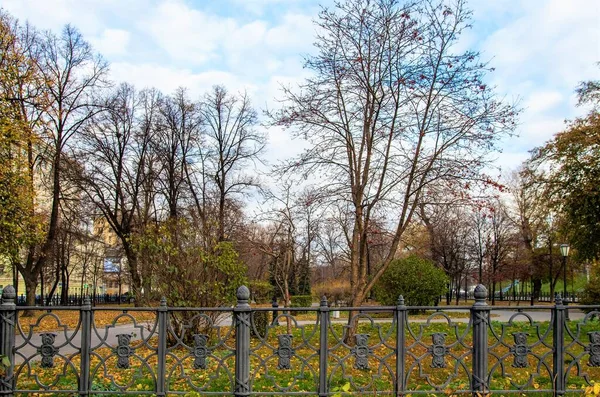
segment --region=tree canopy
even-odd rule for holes
[[[600,114],[597,109],[600,104],[600,81],[583,82],[578,91],[580,103],[590,103],[593,107],[587,115],[570,122],[565,130],[559,133],[542,147],[536,148],[533,152],[530,166],[534,168],[536,173],[536,183],[540,185],[544,193],[544,197],[561,217],[561,230],[572,244],[582,259],[600,259],[600,187],[598,183],[600,179]]]

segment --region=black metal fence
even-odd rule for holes
[[[507,292],[509,293],[504,293],[497,291],[494,298],[490,292],[488,295],[488,301],[493,299],[497,302],[505,302],[517,301],[530,302],[533,298],[539,302],[547,302],[551,303],[555,301],[555,296],[553,296],[549,293],[545,292],[541,292],[535,296],[530,293],[521,292],[517,293]],[[581,294],[576,292],[567,292],[567,294],[563,296],[563,300],[568,301],[572,303],[576,303],[580,301]],[[474,292],[470,292],[465,293],[464,291],[458,294],[459,300],[474,300]],[[447,300],[448,296],[439,297],[440,302]],[[455,301],[458,295],[453,294],[450,300]]]
[[[68,294],[64,300],[59,294],[55,294],[49,299],[38,294],[35,299],[35,305],[40,306],[79,306],[83,305],[85,298],[89,299],[92,305],[121,304],[132,303],[133,299],[128,292],[124,294],[93,294],[89,295],[75,294]],[[16,302],[18,306],[26,306],[26,296],[22,294],[18,296]]]
[[[600,378],[600,306],[565,306],[559,296],[553,306],[512,307],[488,306],[485,287],[477,286],[474,304],[470,308],[408,307],[400,296],[397,306],[384,307],[332,308],[324,297],[318,307],[281,309],[274,319],[270,308],[252,308],[249,304],[249,290],[243,286],[238,289],[236,307],[188,308],[168,307],[164,299],[158,308],[92,307],[89,298],[79,307],[23,307],[16,306],[14,288],[4,288],[0,310],[0,353],[6,366],[0,378],[0,394],[12,396],[16,394],[121,395],[278,395],[282,394],[332,396],[349,394],[396,395],[461,394],[484,395],[497,392],[502,395],[540,393],[553,396],[581,392]]]

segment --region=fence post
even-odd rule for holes
[[[162,296],[157,314],[158,318],[158,338],[157,361],[158,359],[157,368],[157,373],[156,396],[166,396],[166,362],[167,340],[168,311],[166,298]]]
[[[564,339],[565,315],[566,309],[560,294],[556,294],[555,305],[552,309],[553,319],[553,366],[554,388],[556,395],[565,395],[565,390],[564,358]]]
[[[398,302],[395,312],[397,328],[396,341],[396,385],[395,396],[403,396],[406,388],[405,379],[405,361],[406,357],[405,334],[407,309],[402,295],[399,295]]]
[[[79,396],[87,396],[90,392],[90,369],[91,347],[91,338],[92,318],[91,301],[89,296],[86,296],[80,309],[81,329],[80,371],[79,388]]]
[[[14,371],[14,353],[16,316],[16,306],[15,302],[16,296],[16,292],[13,286],[9,285],[3,289],[2,296],[2,302],[0,306],[0,314],[1,318],[0,331],[0,357],[4,363],[4,357],[8,357],[8,366],[4,368],[4,374],[0,379],[0,395],[9,396],[13,396],[15,386]]]
[[[249,374],[250,366],[250,321],[251,309],[248,303],[250,296],[250,290],[245,286],[240,286],[237,291],[237,305],[234,309],[236,333],[235,371],[235,387],[234,396],[247,396],[251,394]]]
[[[483,284],[478,284],[474,291],[475,302],[471,309],[471,321],[473,328],[473,344],[472,381],[471,385],[473,396],[487,395],[489,387],[487,383],[488,375],[488,330],[490,309],[486,302],[487,290]]]
[[[328,382],[327,378],[328,356],[328,339],[329,317],[329,311],[328,302],[326,296],[323,296],[320,303],[319,312],[320,334],[319,357],[319,388],[318,392],[320,397],[328,396]]]

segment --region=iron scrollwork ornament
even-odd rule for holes
[[[372,354],[372,350],[368,346],[368,342],[369,334],[355,334],[355,340],[356,344],[351,351],[355,358],[354,368],[361,370],[369,370],[368,357]]]
[[[117,368],[122,369],[128,369],[130,366],[130,361],[129,357],[133,355],[133,350],[130,345],[132,334],[117,334],[117,339],[118,345],[115,351],[118,357]]]
[[[432,341],[433,345],[427,350],[432,354],[432,361],[431,368],[446,368],[445,356],[449,352],[445,344],[446,333],[432,333]]]
[[[54,357],[58,352],[59,349],[54,346],[55,339],[58,334],[50,333],[40,333],[42,345],[37,349],[38,353],[42,355],[41,364],[41,368],[54,368]]]
[[[588,364],[591,367],[600,367],[600,332],[596,331],[588,332],[588,335],[590,343],[585,349],[589,354],[590,356]]]
[[[279,345],[276,352],[278,357],[278,369],[291,369],[291,359],[295,353],[295,351],[292,347],[292,334],[283,334],[278,336]]]
[[[194,342],[194,347],[193,354],[195,358],[193,365],[195,369],[207,369],[206,358],[210,354],[210,350],[206,347],[208,340],[208,336],[204,334],[193,334]]]
[[[514,356],[513,367],[518,368],[527,368],[529,365],[527,358],[527,356],[531,351],[527,344],[527,338],[529,335],[528,333],[520,332],[516,332],[512,334],[514,338],[515,345],[510,350]]]

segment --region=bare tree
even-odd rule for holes
[[[457,304],[458,304],[462,282],[467,278],[469,267],[469,247],[468,240],[472,230],[468,222],[466,214],[467,208],[463,205],[434,206],[426,210],[425,204],[420,205],[419,216],[426,226],[429,233],[431,257],[436,264],[445,271],[449,278],[450,284],[446,300],[448,305],[451,301],[455,291]]]
[[[106,84],[107,64],[102,58],[94,54],[91,47],[74,27],[67,25],[59,36],[47,31],[41,41],[40,56],[37,60],[37,66],[44,82],[44,89],[48,102],[40,116],[45,126],[43,133],[47,138],[47,155],[51,169],[50,180],[50,212],[47,229],[41,247],[31,246],[24,260],[16,265],[25,281],[28,306],[33,304],[41,270],[51,258],[58,234],[60,221],[60,204],[63,192],[62,188],[64,155],[71,140],[95,114],[101,111],[93,95]]]
[[[160,176],[159,180],[160,190],[165,199],[169,218],[176,218],[188,195],[189,168],[194,150],[200,144],[201,126],[201,117],[198,104],[190,100],[184,88],[178,88],[172,96],[164,97],[160,102],[160,117],[155,125],[156,138],[153,142],[153,149],[156,154],[158,163],[160,167]]]
[[[274,124],[290,128],[294,136],[308,140],[311,146],[298,158],[283,165],[280,170],[288,174],[319,175],[324,197],[346,202],[352,213],[348,245],[350,253],[350,279],[353,292],[352,306],[359,306],[396,255],[402,236],[410,223],[425,187],[438,180],[481,179],[480,171],[486,162],[486,155],[500,136],[514,128],[514,108],[495,99],[494,91],[482,81],[490,69],[475,52],[457,53],[454,45],[469,24],[471,14],[460,0],[451,4],[429,0],[400,4],[394,0],[348,0],[322,10],[317,21],[320,32],[316,44],[317,54],[307,58],[306,65],[314,74],[297,88],[283,87],[282,109],[271,114]],[[384,208],[391,227],[391,243],[381,265],[371,278],[367,277],[368,232],[374,215]]]
[[[496,298],[496,284],[506,278],[502,271],[507,264],[511,253],[515,251],[515,232],[507,215],[506,208],[504,204],[499,200],[495,200],[489,208],[489,214],[487,218],[489,225],[489,234],[486,240],[486,249],[489,268],[489,275],[491,287],[492,303],[494,306]]]
[[[246,93],[238,95],[229,94],[223,86],[215,86],[202,100],[200,106],[204,129],[205,144],[209,153],[208,158],[210,165],[209,173],[212,177],[216,186],[217,206],[218,241],[222,241],[226,238],[225,234],[225,221],[226,205],[229,198],[245,191],[248,187],[258,185],[258,180],[249,173],[243,172],[243,168],[250,162],[259,161],[259,156],[265,145],[265,135],[256,131],[257,116]]]
[[[135,296],[141,296],[141,282],[137,256],[132,239],[138,225],[140,211],[147,210],[151,203],[143,202],[144,189],[152,185],[153,172],[150,164],[150,144],[152,137],[152,127],[157,111],[158,94],[154,91],[144,91],[138,94],[130,85],[122,84],[110,95],[105,104],[106,111],[94,116],[91,123],[87,125],[81,137],[77,156],[86,159],[78,182],[107,222],[122,244],[132,282],[132,290]]]

